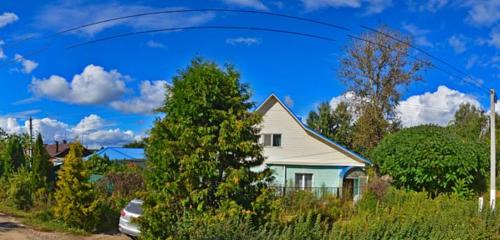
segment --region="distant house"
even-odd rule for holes
[[[102,157],[107,156],[110,161],[116,161],[122,163],[131,163],[136,164],[140,166],[144,166],[146,160],[143,148],[135,148],[115,147],[105,147],[89,156],[84,159],[88,159],[95,155]]]
[[[60,142],[56,140],[54,144],[46,144],[45,147],[50,157],[50,161],[55,165],[61,165],[69,151],[69,148],[70,144],[65,140],[64,140],[60,143]],[[91,154],[92,152],[91,150],[84,148],[83,157],[87,156]]]
[[[328,191],[343,197],[358,199],[361,195],[362,186],[366,181],[365,167],[371,164],[370,161],[314,131],[306,126],[276,95],[271,94],[255,111],[261,113],[264,119],[261,125],[261,143],[264,147],[265,166],[272,170],[274,178],[274,184],[284,191],[303,189],[308,189],[316,191]]]

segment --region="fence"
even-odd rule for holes
[[[275,189],[276,193],[282,196],[288,194],[300,191],[308,191],[313,193],[319,197],[320,197],[326,194],[335,196],[340,198],[349,196],[352,197],[352,191],[351,194],[346,193],[342,194],[342,188],[340,187],[309,187],[301,188],[303,187],[283,186],[272,186],[271,188]]]

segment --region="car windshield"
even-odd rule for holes
[[[143,213],[142,206],[142,202],[132,201],[126,206],[125,210],[128,212],[135,214],[141,215]]]

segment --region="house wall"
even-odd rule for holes
[[[277,100],[271,99],[260,108],[263,115],[263,121],[261,127],[261,134],[267,133],[271,134],[275,133],[282,134],[281,147],[264,147],[264,155],[266,158],[266,163],[281,164],[293,163],[293,165],[324,165],[351,166],[364,166],[365,164],[359,161],[355,160],[351,157],[328,144],[307,132],[288,112]]]
[[[312,174],[312,187],[341,187],[342,183],[340,176],[341,167],[335,166],[315,166],[275,165],[268,165],[273,172],[273,176],[275,177],[274,182],[276,185],[283,186],[294,186],[295,176],[296,173],[305,173]],[[285,167],[286,169],[286,179],[285,176]]]

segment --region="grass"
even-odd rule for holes
[[[0,204],[0,212],[14,217],[21,222],[21,223],[31,227],[36,230],[50,232],[62,232],[85,236],[91,235],[89,233],[81,229],[69,227],[63,223],[57,220],[53,219],[49,212],[46,210],[32,210],[28,212],[4,205],[5,204]]]

